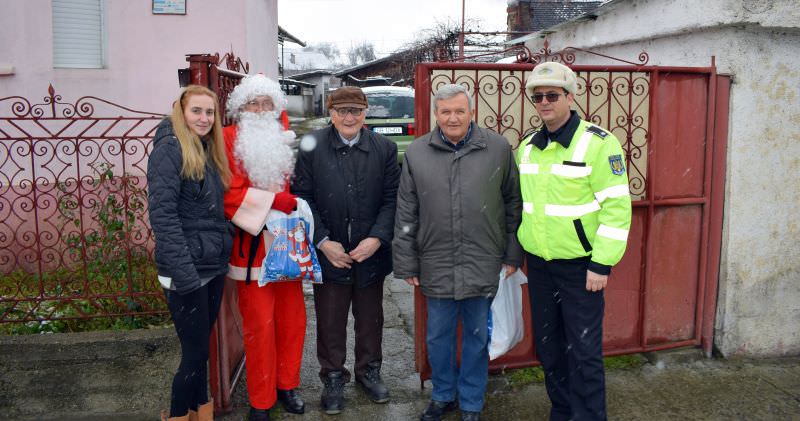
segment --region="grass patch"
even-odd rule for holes
[[[507,374],[507,381],[513,387],[520,387],[536,383],[544,383],[545,375],[541,366],[524,368],[511,371]],[[606,370],[611,370],[637,368],[645,364],[645,360],[637,353],[632,355],[623,355],[603,358],[604,366]]]
[[[544,377],[545,377],[543,369],[539,366],[535,367],[531,367],[514,370],[508,374],[507,379],[510,385],[514,387],[520,387],[534,383],[540,383],[544,382]]]
[[[638,354],[633,354],[631,355],[622,355],[604,358],[604,366],[606,370],[624,369],[635,368],[641,367],[645,362],[643,358]]]
[[[171,325],[171,320],[169,314],[161,315],[124,316],[112,317],[96,317],[88,319],[65,319],[32,321],[21,323],[6,323],[0,324],[0,335],[18,335],[52,333],[67,333],[109,330],[115,331],[162,327]]]
[[[61,269],[39,275],[18,270],[6,275],[0,275],[0,314],[4,321],[0,326],[0,334],[29,334],[78,332],[102,330],[127,330],[169,325],[171,321],[163,294],[156,280],[157,274],[155,267],[146,257],[135,258],[130,262],[124,258],[119,257],[101,262],[96,260],[90,263],[86,272],[79,268]],[[132,279],[128,282],[128,272]]]

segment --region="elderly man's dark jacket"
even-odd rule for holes
[[[342,244],[346,252],[350,252],[366,237],[377,237],[382,245],[370,258],[360,263],[353,263],[351,269],[335,268],[321,251],[317,253],[322,269],[324,282],[351,284],[355,282],[357,287],[367,286],[385,278],[392,270],[392,258],[391,247],[395,214],[396,198],[400,172],[397,162],[397,145],[386,137],[361,128],[359,142],[351,147],[344,144],[333,125],[310,133],[316,140],[316,146],[310,150],[300,149],[291,188],[292,193],[308,201],[314,216],[314,245],[326,237]]]

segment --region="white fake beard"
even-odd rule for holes
[[[254,113],[242,112],[239,118],[237,139],[234,148],[234,155],[241,164],[251,182],[255,187],[275,192],[282,191],[290,178],[294,169],[295,159],[295,154],[291,146],[295,139],[294,131],[284,131],[280,123],[268,113]]]

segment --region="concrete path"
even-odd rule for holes
[[[607,393],[609,420],[800,420],[800,357],[756,360],[735,360],[705,359],[696,348],[643,355],[643,364],[634,368],[607,370]],[[429,401],[431,384],[426,381],[424,389],[420,389],[418,374],[414,371],[413,328],[413,297],[410,289],[403,281],[387,281],[385,291],[384,366],[382,372],[393,396],[389,403],[381,405],[371,403],[352,381],[345,387],[346,409],[338,416],[328,416],[320,410],[319,400],[321,386],[317,373],[319,368],[315,355],[315,322],[312,297],[307,294],[306,300],[309,317],[300,391],[306,402],[306,414],[301,416],[283,413],[278,409],[273,410],[273,418],[280,420],[377,420],[396,421],[417,419]],[[507,374],[491,376],[483,419],[489,421],[546,420],[550,408],[543,383],[513,384]],[[234,412],[216,419],[224,421],[245,421],[248,407],[245,385],[241,383],[234,396]],[[352,322],[351,318],[348,361],[352,368]],[[451,414],[445,420],[459,420],[458,414]]]

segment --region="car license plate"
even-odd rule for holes
[[[402,134],[402,127],[374,127],[374,132],[382,134]]]

